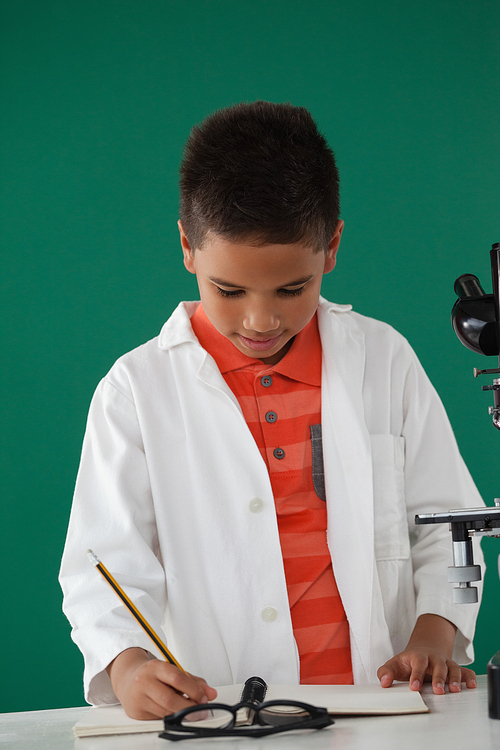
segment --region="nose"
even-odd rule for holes
[[[275,332],[280,326],[280,319],[276,310],[265,303],[258,304],[254,302],[245,312],[243,319],[243,327],[248,331],[262,333]]]

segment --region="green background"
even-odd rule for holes
[[[462,452],[488,505],[500,491],[500,437],[486,411],[492,399],[472,377],[472,367],[495,367],[495,359],[476,356],[460,345],[449,324],[454,279],[463,272],[475,272],[490,292],[489,249],[500,237],[498,174],[500,150],[500,6],[497,0],[331,0],[327,2],[278,0],[3,0],[0,7],[1,108],[0,140],[1,158],[2,447],[2,604],[1,711],[82,705],[81,660],[63,616],[57,578],[88,406],[95,386],[118,356],[155,335],[180,298],[196,298],[195,281],[183,268],[177,233],[177,174],[182,148],[192,125],[217,108],[258,98],[307,106],[336,152],[342,181],[342,213],[346,227],[335,272],[325,279],[324,296],[394,324],[411,341],[447,407]],[[489,566],[476,640],[476,670],[484,674],[487,660],[499,647],[500,589],[496,565],[500,542],[488,538],[483,544]]]

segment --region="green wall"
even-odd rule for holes
[[[324,295],[394,324],[410,339],[445,402],[464,456],[488,504],[500,493],[500,437],[486,412],[491,398],[471,376],[473,365],[494,367],[494,360],[475,356],[460,346],[449,325],[454,279],[462,272],[475,272],[490,291],[488,248],[500,238],[498,193],[500,6],[496,0],[328,0],[19,0],[3,0],[0,6],[1,107],[2,381],[1,509],[3,593],[1,711],[82,705],[81,658],[71,641],[56,580],[89,402],[96,384],[119,355],[155,335],[179,299],[196,297],[195,280],[184,271],[177,235],[177,173],[182,147],[191,126],[215,109],[243,100],[289,101],[309,108],[336,152],[341,173],[345,231],[336,271],[325,280]],[[483,541],[489,567],[476,641],[478,672],[485,672],[486,660],[499,648],[500,584],[496,570],[500,541]]]

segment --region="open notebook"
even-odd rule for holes
[[[417,713],[429,711],[420,694],[410,690],[408,683],[396,683],[391,688],[385,689],[378,685],[269,685],[267,691],[265,700],[296,700],[327,708],[331,715],[382,715]],[[140,721],[129,718],[119,703],[118,705],[93,706],[73,728],[76,737],[163,731],[163,720]],[[218,687],[217,703],[235,704],[240,700],[243,684]]]

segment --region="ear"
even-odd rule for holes
[[[184,263],[185,267],[190,273],[194,274],[196,273],[195,266],[194,255],[192,251],[187,237],[184,231],[181,221],[178,221],[178,226],[180,234],[180,240],[183,253]]]
[[[334,234],[329,244],[325,259],[324,274],[328,273],[333,270],[336,264],[336,258],[340,243],[342,232],[343,232],[344,224],[343,220],[339,220],[336,226]]]

